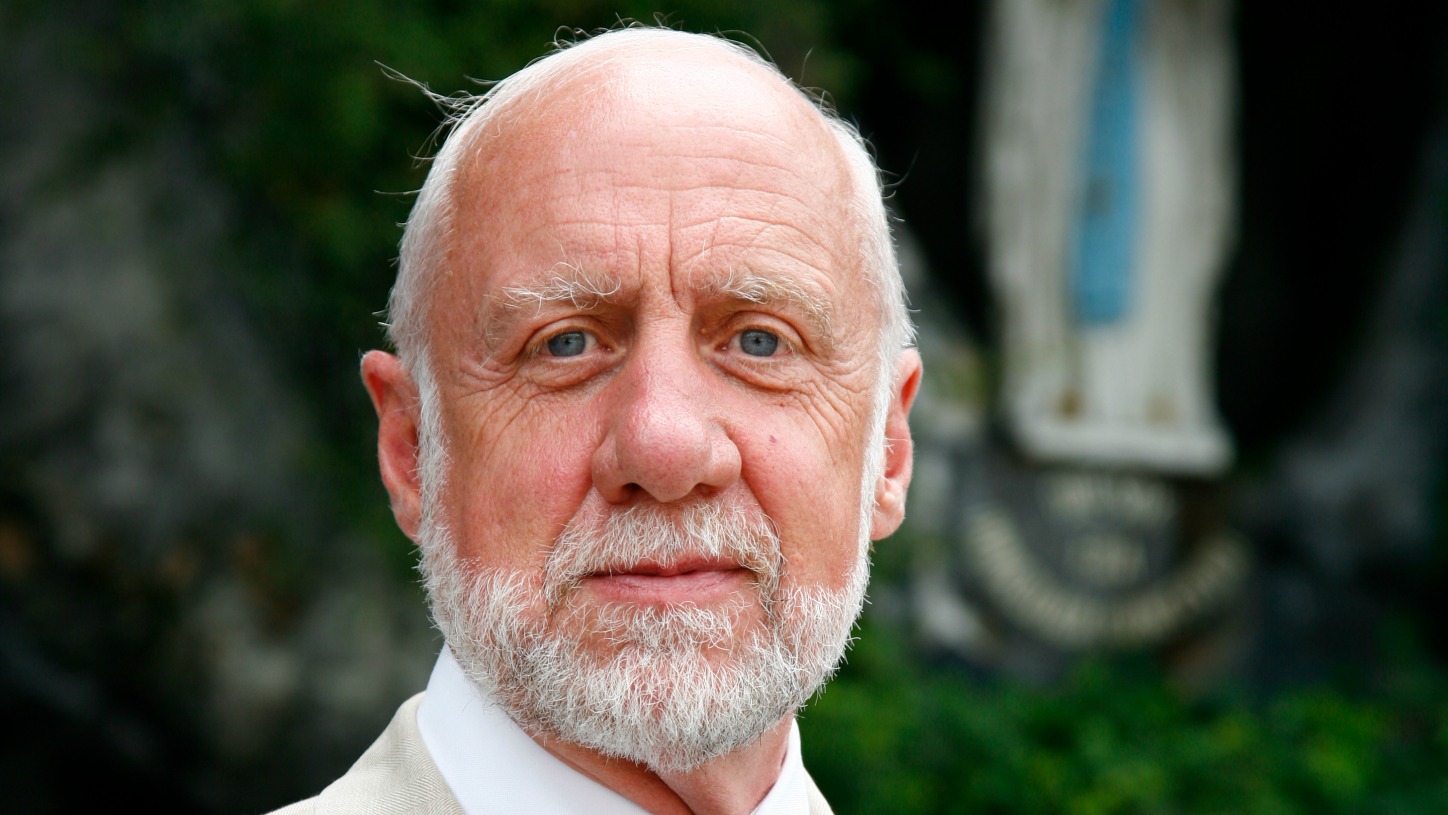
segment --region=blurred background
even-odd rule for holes
[[[872,600],[847,667],[802,716],[806,761],[838,813],[1448,812],[1448,600],[1448,61],[1448,8],[1437,4],[1226,4],[1209,0],[1040,0],[924,7],[880,0],[626,2],[210,3],[9,0],[0,14],[0,614],[0,787],[9,812],[67,813],[132,799],[180,813],[257,813],[315,792],[349,766],[427,676],[440,641],[427,622],[411,544],[395,529],[375,470],[372,414],[356,374],[360,353],[383,342],[378,326],[411,193],[422,183],[439,113],[400,73],[445,94],[518,70],[557,37],[640,18],[756,42],[802,85],[819,88],[870,139],[888,178],[928,376],[915,418],[917,468],[906,529],[877,546]]]

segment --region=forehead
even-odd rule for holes
[[[449,264],[459,290],[447,298],[451,303],[472,300],[465,291],[486,294],[520,282],[518,276],[545,276],[557,262],[618,278],[639,271],[667,269],[673,282],[705,286],[732,272],[806,277],[841,299],[855,296],[860,270],[860,239],[851,213],[852,187],[841,147],[813,107],[780,78],[740,58],[709,53],[675,52],[626,55],[592,63],[539,92],[508,100],[478,131],[456,175]]]

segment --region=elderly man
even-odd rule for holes
[[[913,453],[906,419],[920,376],[876,170],[853,129],[820,110],[773,67],[728,40],[636,27],[599,35],[535,63],[460,110],[407,222],[388,327],[399,354],[368,353],[361,370],[378,415],[380,467],[398,524],[419,545],[434,616],[447,641],[426,691],[403,706],[386,732],[343,779],[285,812],[824,813],[830,811],[803,768],[794,714],[837,667],[863,602],[870,542],[894,532],[901,520]]]

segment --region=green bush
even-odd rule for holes
[[[866,631],[841,676],[804,712],[801,726],[808,766],[838,813],[1061,813],[1091,815],[1122,813],[1448,813],[1448,677],[1421,661],[1392,670],[1374,691],[1353,693],[1328,687],[1297,688],[1261,700],[1221,692],[1193,697],[1148,668],[1091,662],[1054,690],[975,680],[948,669],[920,667],[898,635],[878,629]]]

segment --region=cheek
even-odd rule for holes
[[[757,502],[778,528],[791,582],[797,585],[821,585],[843,588],[859,554],[861,510],[861,463],[859,456],[843,456],[818,434],[776,431],[765,430],[749,440],[749,449],[744,452],[744,479]]]
[[[499,433],[477,432],[465,449],[453,449],[453,475],[448,485],[454,532],[461,555],[481,558],[488,565],[518,569],[541,568],[557,535],[585,501],[591,485],[592,455],[597,446],[586,420],[567,423],[515,421]]]

